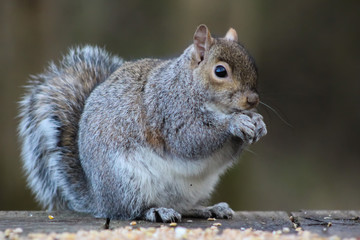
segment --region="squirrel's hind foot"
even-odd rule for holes
[[[201,218],[205,219],[210,218],[226,219],[230,219],[234,216],[234,211],[230,208],[228,204],[224,202],[220,202],[220,203],[207,207],[201,207],[194,209],[191,210],[185,214],[186,217]]]
[[[181,221],[181,214],[177,212],[173,209],[171,208],[167,208],[162,207],[158,208],[151,208],[145,212],[144,217],[144,219],[149,221],[156,222],[177,222]]]
[[[230,219],[233,217],[234,213],[234,211],[230,208],[228,204],[224,202],[220,202],[220,203],[214,205],[206,208],[212,213],[212,217],[218,218],[221,219]]]

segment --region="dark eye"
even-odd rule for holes
[[[219,65],[215,67],[215,75],[220,78],[225,78],[227,76],[227,72],[225,67],[221,65]]]

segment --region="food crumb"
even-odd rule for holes
[[[282,231],[280,230],[275,231],[275,230],[271,233],[274,235],[281,235],[282,233]]]
[[[12,231],[15,233],[22,233],[23,231],[23,229],[21,228],[17,228]]]
[[[184,238],[188,237],[187,236],[187,229],[183,227],[176,227],[175,230],[175,238],[179,239]]]
[[[213,226],[221,226],[223,224],[219,223],[214,223]]]
[[[11,229],[6,229],[4,233],[5,237],[7,237],[7,239],[10,235],[12,231]]]
[[[228,239],[239,239],[256,240],[260,239],[275,240],[302,240],[306,239],[329,240],[340,240],[340,238],[336,236],[331,236],[323,237],[308,231],[299,231],[295,234],[289,234],[283,235],[285,229],[271,232],[256,230],[249,228],[240,228],[243,230],[231,229],[225,229],[221,232],[215,225],[205,229],[191,229],[179,226],[175,228],[164,226],[157,228],[133,228],[129,226],[111,230],[107,230],[95,231],[96,230],[87,231],[81,230],[75,233],[64,232],[62,233],[31,233],[25,236],[20,235],[20,229],[7,229],[4,231],[0,231],[0,239],[33,239],[45,240],[68,239],[132,239],[130,240],[151,239],[167,240],[176,239],[207,239],[211,240]]]
[[[137,222],[135,221],[133,221],[129,223],[131,224],[129,225],[133,226],[137,224]]]
[[[207,221],[215,221],[217,219],[213,218],[208,218]]]
[[[287,227],[284,227],[282,230],[283,233],[289,233],[290,231],[291,230]]]
[[[177,225],[177,223],[175,222],[171,222],[169,225],[169,226],[174,227],[178,226]]]

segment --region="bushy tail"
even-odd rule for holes
[[[100,83],[106,80],[122,63],[122,59],[110,55],[104,50],[97,47],[86,46],[79,48],[72,49],[58,65],[51,63],[44,73],[33,77],[27,87],[27,92],[20,103],[20,118],[19,133],[22,143],[22,158],[29,185],[35,194],[38,201],[45,207],[49,209],[59,208],[61,209],[68,208],[80,211],[85,210],[90,193],[87,186],[86,179],[79,160],[77,143],[78,125],[85,102],[92,90]]]

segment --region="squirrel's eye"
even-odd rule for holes
[[[225,67],[221,65],[219,65],[215,67],[215,75],[220,78],[225,78],[227,76],[227,72]]]

